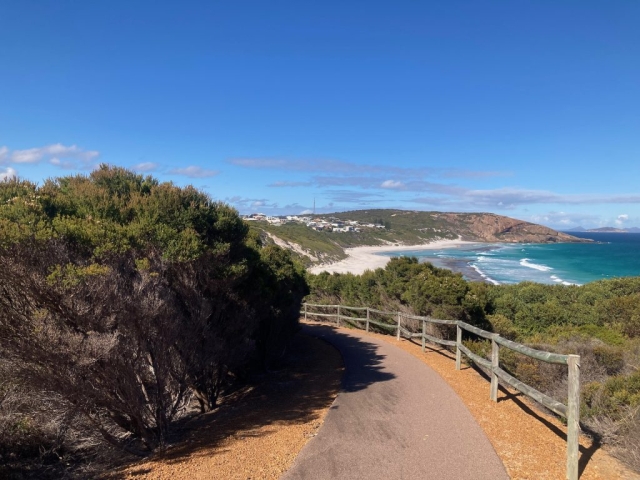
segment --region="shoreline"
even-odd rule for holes
[[[358,276],[368,270],[374,270],[378,268],[384,268],[392,257],[381,255],[378,253],[387,252],[397,252],[417,250],[431,250],[443,248],[453,248],[468,245],[478,244],[484,242],[475,242],[460,240],[438,240],[423,244],[411,245],[364,246],[345,249],[348,258],[329,264],[324,264],[318,265],[308,268],[309,273],[317,274],[322,272],[335,273],[351,273]],[[472,268],[463,268],[458,262],[455,264],[449,264],[443,267],[463,274],[468,277],[475,280],[476,275],[479,280],[485,281]]]

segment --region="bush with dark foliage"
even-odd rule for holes
[[[307,290],[303,268],[292,261],[287,251],[271,246],[263,248],[234,210],[192,187],[181,188],[119,168],[102,166],[90,175],[50,179],[40,186],[19,179],[0,182],[0,359],[5,377],[0,379],[0,390],[30,392],[35,397],[47,396],[69,418],[83,417],[82,425],[90,425],[108,442],[140,456],[165,446],[172,422],[183,414],[191,400],[197,400],[203,412],[213,409],[229,374],[257,364],[265,368],[280,355],[297,327],[300,303]],[[4,418],[0,396],[0,455],[9,455],[14,431],[23,434],[30,425],[19,425],[30,417],[28,412]]]

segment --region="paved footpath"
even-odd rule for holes
[[[334,345],[343,354],[345,369],[342,388],[317,435],[302,450],[291,469],[284,474],[281,480],[368,479],[450,479],[497,480],[509,478],[501,462],[489,441],[466,407],[444,380],[435,372],[417,358],[389,343],[360,331],[341,329],[319,325],[302,325],[305,333],[324,339]]]

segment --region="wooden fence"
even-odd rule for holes
[[[537,350],[504,338],[498,334],[486,331],[461,321],[453,320],[444,320],[405,314],[401,312],[388,312],[366,307],[356,307],[337,305],[324,305],[303,303],[304,320],[314,317],[333,319],[338,327],[344,322],[369,331],[372,325],[390,333],[395,333],[398,340],[402,338],[421,338],[422,350],[425,351],[427,341],[432,343],[455,348],[456,354],[456,371],[461,369],[462,354],[489,371],[491,376],[490,397],[496,403],[498,398],[498,387],[501,382],[514,388],[567,420],[567,463],[566,476],[567,480],[577,480],[579,476],[579,432],[580,381],[579,377],[580,355],[565,355]],[[520,381],[501,368],[499,362],[501,346],[534,359],[549,363],[567,365],[568,371],[568,400],[566,405]],[[463,330],[491,341],[491,357],[490,361],[472,352],[462,342]],[[456,340],[447,340],[428,333],[428,325],[447,325],[456,327]],[[421,332],[411,331],[408,327],[409,321],[418,322],[421,326]],[[366,318],[343,314],[347,312],[366,312]],[[325,312],[311,312],[309,308],[325,309]],[[381,321],[380,317],[392,318],[390,321]],[[326,313],[327,309],[336,313]]]

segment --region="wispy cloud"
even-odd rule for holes
[[[380,188],[381,179],[377,177],[365,176],[313,176],[311,182],[318,187],[337,187],[341,186],[346,187],[356,187],[365,189]]]
[[[232,196],[224,199],[224,201],[234,206],[240,210],[252,209],[269,208],[269,209],[278,207],[278,204],[270,202],[268,199],[262,198],[254,198],[238,196]]]
[[[640,204],[640,195],[605,195],[583,194],[564,194],[541,190],[521,189],[509,187],[489,190],[473,190],[454,187],[450,189],[444,188],[440,190],[431,190],[432,192],[446,195],[442,197],[424,196],[411,199],[412,202],[435,205],[447,205],[451,207],[462,207],[471,205],[476,207],[504,209],[513,209],[524,205],[547,204],[585,205],[608,204]]]
[[[328,190],[323,193],[323,197],[328,198],[333,202],[340,203],[354,203],[360,205],[364,205],[368,203],[378,203],[384,200],[384,195],[381,194],[364,192],[351,190]]]
[[[470,190],[464,193],[464,196],[473,200],[476,204],[483,205],[500,205],[513,207],[526,204],[570,204],[579,205],[584,204],[623,203],[640,203],[640,195],[605,195],[583,194],[563,194],[541,190],[520,189],[512,188],[503,188],[491,190]]]
[[[233,165],[247,168],[310,172],[319,172],[352,173],[357,170],[359,166],[355,164],[338,160],[326,159],[294,159],[272,158],[235,158],[228,161]]]
[[[96,166],[95,161],[100,155],[98,151],[82,149],[76,145],[66,146],[60,143],[40,147],[11,151],[5,146],[0,148],[0,163],[19,164],[36,164],[47,161],[53,165],[63,168],[74,169],[92,169]]]
[[[510,175],[510,172],[478,171],[463,170],[451,168],[431,167],[427,166],[421,167],[401,167],[394,165],[363,164],[332,159],[305,159],[267,158],[235,158],[228,161],[231,165],[254,169],[264,169],[316,173],[322,173],[334,175],[346,175],[350,174],[367,175],[386,175],[398,177],[407,177],[411,178],[433,176],[448,178],[470,178],[500,176]]]
[[[177,175],[181,175],[186,176],[190,178],[206,178],[215,176],[219,174],[219,171],[213,170],[205,169],[199,166],[189,166],[184,168],[175,168],[169,171],[170,174]]]
[[[529,216],[526,220],[536,223],[548,225],[558,229],[569,229],[573,227],[584,226],[590,226],[599,224],[600,219],[597,215],[569,212],[557,211],[553,211],[543,214],[536,214]]]
[[[395,180],[384,180],[380,185],[381,188],[390,189],[403,189],[405,188],[405,184],[403,182]]]
[[[395,190],[398,191],[431,193],[453,195],[461,195],[468,190],[455,185],[432,182],[424,180],[409,180],[385,179],[384,177],[368,176],[316,176],[311,179],[314,185],[321,187],[341,186],[346,187],[356,187],[364,189],[377,189],[383,191]]]
[[[477,171],[461,169],[442,169],[439,176],[445,178],[460,178],[481,179],[495,177],[511,177],[514,175],[513,172],[507,171]]]
[[[158,164],[157,164],[153,162],[145,162],[134,165],[132,168],[135,171],[140,173],[144,173],[156,171],[158,168]]]
[[[0,181],[3,181],[17,176],[17,171],[14,169],[10,167],[5,167],[7,168],[0,167]]]
[[[313,185],[312,182],[298,181],[278,181],[268,185],[268,187],[274,187],[278,188],[287,187],[307,187]]]

